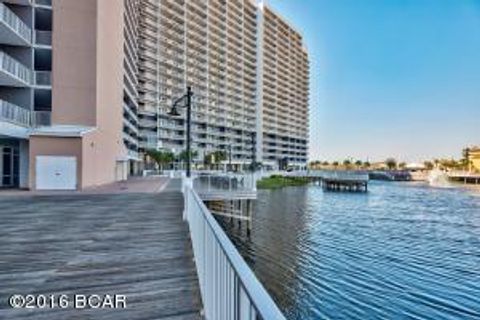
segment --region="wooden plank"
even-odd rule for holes
[[[51,320],[72,318],[85,319],[200,319],[201,304],[196,273],[187,225],[182,221],[183,199],[176,181],[159,194],[86,195],[1,197],[0,206],[0,319],[47,319]],[[8,297],[13,294],[122,294],[127,296],[127,309],[95,310],[54,309],[50,310],[12,310],[7,304]]]

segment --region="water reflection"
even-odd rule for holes
[[[319,187],[291,188],[273,191],[262,191],[256,204],[251,238],[246,237],[245,231],[226,223],[225,227],[242,254],[289,319],[480,319],[480,198],[472,191],[453,189],[434,189],[421,184],[373,183],[368,194],[323,193]]]

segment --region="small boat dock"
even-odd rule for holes
[[[368,192],[368,184],[369,178],[368,174],[353,172],[347,172],[349,171],[342,172],[337,171],[333,172],[323,172],[320,182],[324,190],[328,191],[332,191],[357,192]]]

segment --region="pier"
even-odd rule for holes
[[[368,192],[368,187],[369,177],[368,173],[361,171],[339,171],[317,170],[313,171],[308,171],[280,172],[268,173],[264,173],[263,177],[271,175],[280,175],[284,176],[308,178],[319,183],[325,191],[363,192]]]
[[[469,184],[480,185],[480,173],[476,173],[465,171],[453,171],[448,173],[448,176],[449,180],[465,184]]]

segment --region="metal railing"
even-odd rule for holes
[[[34,111],[32,114],[31,120],[31,124],[33,127],[50,126],[51,126],[51,112],[49,111]]]
[[[0,100],[0,120],[4,120],[21,126],[28,127],[30,126],[30,111],[26,109],[20,107],[4,100]]]
[[[220,319],[225,320],[235,320],[240,319],[251,320],[255,319],[274,320],[281,320],[285,318],[274,302],[237,250],[193,188],[188,179],[184,186],[185,206],[185,218],[189,224],[191,239],[202,299],[205,319],[210,320]]]
[[[36,30],[35,33],[35,38],[34,43],[38,45],[51,46],[52,44],[52,32],[50,31]]]
[[[194,185],[194,189],[198,192],[231,192],[252,191],[256,191],[256,181],[255,177],[251,174],[246,174],[224,173],[220,172],[210,173],[204,173],[198,172],[195,174]]]
[[[2,51],[0,51],[0,69],[20,79],[29,85],[31,81],[31,74],[30,70],[18,61]]]
[[[36,5],[39,5],[51,7],[52,5],[52,0],[36,0],[34,1]]]
[[[51,71],[35,71],[35,85],[40,86],[50,86],[52,85],[51,76]]]
[[[4,4],[0,2],[0,19],[3,21],[26,41],[29,42],[31,41],[31,29],[12,11]]]

